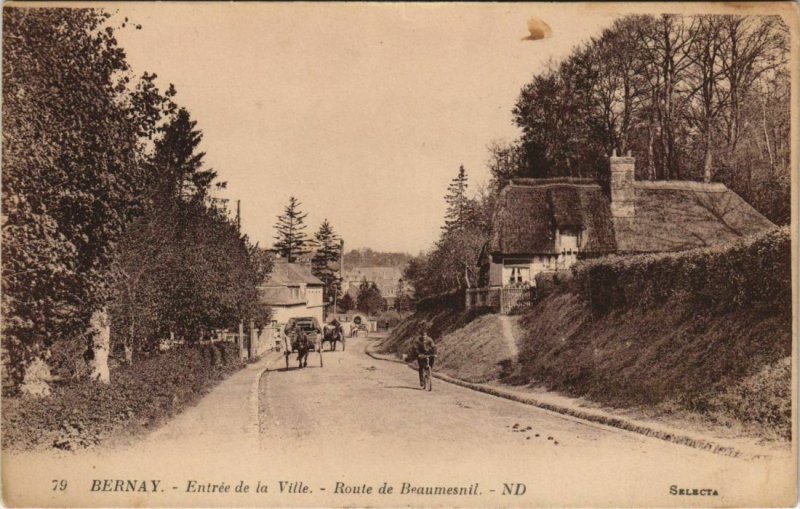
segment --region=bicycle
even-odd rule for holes
[[[424,388],[428,391],[432,391],[432,372],[430,363],[429,359],[435,358],[435,355],[418,355],[418,363],[422,359],[424,359],[425,364],[423,368],[423,382]]]

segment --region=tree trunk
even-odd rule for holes
[[[88,366],[90,370],[90,379],[106,384],[110,384],[110,374],[108,364],[108,358],[110,347],[110,321],[106,308],[94,312],[91,318],[89,332],[90,338],[86,358]]]
[[[653,122],[652,118],[648,126],[648,161],[647,172],[649,180],[656,180],[657,176],[656,171],[655,159],[654,142]]]
[[[124,347],[124,352],[125,360],[128,365],[132,365],[133,353],[133,348],[135,329],[133,319],[131,320],[129,335],[125,342]]]
[[[703,177],[704,182],[708,183],[711,182],[712,176],[712,169],[713,157],[712,150],[713,138],[710,124],[707,128],[705,152],[704,156]]]

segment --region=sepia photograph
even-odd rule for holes
[[[796,2],[717,3],[25,2],[3,4],[0,301],[2,504],[8,507],[793,507],[797,504],[797,212],[800,16]]]

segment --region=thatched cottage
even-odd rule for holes
[[[634,157],[615,157],[610,158],[610,193],[604,192],[594,180],[567,178],[539,179],[514,179],[501,191],[497,211],[493,220],[493,234],[484,251],[483,262],[488,286],[495,287],[523,284],[534,286],[537,274],[568,270],[578,259],[612,253],[639,253],[676,251],[728,242],[769,228],[774,225],[723,184],[682,181],[636,181],[634,175]]]

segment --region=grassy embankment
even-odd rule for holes
[[[473,321],[463,312],[417,313],[401,325],[383,345],[384,351],[401,351],[422,321],[445,318],[448,325],[432,329],[441,351],[439,369],[450,375],[470,381],[496,380],[509,385],[533,385],[613,407],[645,410],[646,415],[685,415],[723,426],[738,426],[759,437],[788,441],[791,433],[791,266],[789,232],[785,228],[723,249],[631,257],[613,257],[584,263],[575,276],[518,318],[517,343],[519,355],[510,360],[498,317],[490,314]]]

